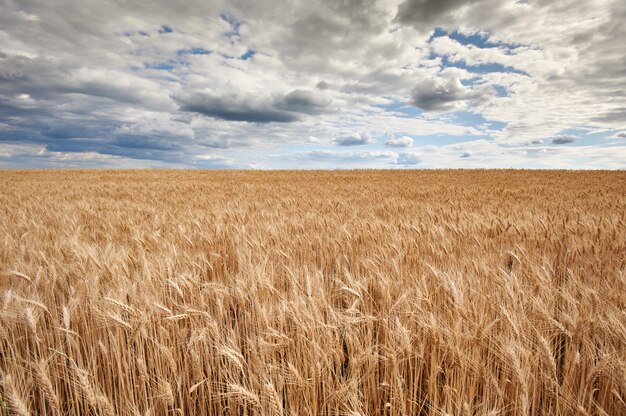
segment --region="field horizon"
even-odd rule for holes
[[[68,168],[46,167],[39,168],[0,168],[0,172],[82,172],[161,172],[427,172],[431,171],[470,172],[474,171],[479,172],[483,171],[488,172],[548,172],[578,172],[582,173],[587,172],[625,172],[626,170],[619,168],[610,169],[592,168],[581,169],[573,168],[521,168],[511,167],[505,168],[497,167],[489,168],[461,167],[451,168],[447,167],[443,168],[430,168],[426,167],[416,168],[339,168],[287,168],[283,169],[279,168],[191,168],[187,167],[181,168],[163,167],[165,168],[145,167],[147,168],[139,167],[132,168],[122,167],[110,167],[106,168],[100,167],[74,167]]]
[[[0,171],[0,414],[207,415],[543,415],[620,415],[626,411],[626,171],[494,169],[292,170],[28,169]]]

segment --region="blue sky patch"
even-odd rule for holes
[[[458,111],[450,114],[450,118],[457,124],[465,126],[474,126],[482,124],[487,121],[482,115],[471,112],[465,111]]]
[[[491,121],[486,119],[480,114],[468,111],[458,111],[449,115],[450,119],[456,124],[469,127],[486,126],[491,130],[495,130],[499,131],[503,130],[507,123],[496,121]]]
[[[425,112],[420,108],[397,101],[390,104],[382,105],[377,106],[388,112],[392,112],[397,114],[401,117],[408,118],[416,118]]]
[[[587,129],[583,128],[572,128],[568,129],[565,129],[544,141],[544,143],[549,144],[558,145],[558,143],[553,143],[551,139],[558,138],[574,138],[574,142],[567,143],[568,146],[591,146],[598,143],[599,140],[605,139],[614,135],[614,131],[601,131],[591,132]]]
[[[247,60],[255,56],[256,55],[256,51],[248,49],[247,52],[240,56],[240,59],[245,60]]]
[[[443,67],[454,67],[466,70],[473,73],[481,74],[498,72],[507,73],[514,73],[527,76],[529,75],[525,72],[509,66],[505,66],[501,64],[497,63],[490,63],[475,65],[467,65],[464,60],[454,61],[450,61],[446,55],[441,56],[442,62]],[[430,54],[435,57],[440,56],[435,54]]]
[[[472,45],[481,48],[489,48],[514,49],[524,45],[518,44],[507,43],[501,42],[491,42],[489,39],[491,35],[486,32],[480,33],[478,32],[466,34],[456,31],[449,32],[443,29],[438,27],[434,31],[429,40],[430,43],[434,38],[446,36],[465,46]]]
[[[494,88],[498,97],[505,97],[509,96],[508,91],[504,86],[500,85],[495,85]]]
[[[170,71],[174,69],[175,67],[173,64],[169,63],[145,63],[144,65],[145,69],[149,69],[162,70]]]
[[[212,52],[208,50],[203,48],[195,47],[193,47],[189,49],[182,49],[177,51],[176,53],[178,56],[191,55],[207,55],[211,53]]]

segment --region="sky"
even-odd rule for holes
[[[364,1],[344,0],[172,1],[48,0],[0,0],[0,168],[190,168],[213,169],[489,168],[626,169],[626,3],[622,0],[394,0]]]

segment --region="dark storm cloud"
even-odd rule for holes
[[[576,138],[571,136],[558,136],[560,137],[556,137],[552,138],[551,143],[554,144],[565,144],[574,143],[576,140]]]
[[[199,93],[186,97],[179,97],[175,99],[179,103],[181,111],[192,112],[219,119],[230,121],[234,121],[256,123],[285,123],[297,121],[300,118],[295,114],[282,110],[273,108],[271,104],[255,103],[250,102],[235,96],[215,96],[208,94]]]
[[[105,141],[112,136],[114,131],[121,124],[114,122],[89,118],[66,120],[56,117],[52,112],[22,112],[17,116],[15,112],[6,119],[3,117],[4,109],[0,107],[0,121],[5,120],[10,121],[12,128],[7,130],[0,129],[0,141],[18,141],[24,143],[43,144],[63,148],[69,151],[80,151],[82,146],[93,146],[89,143],[96,143]]]
[[[196,146],[191,137],[178,134],[174,131],[161,131],[157,128],[143,132],[129,130],[126,124],[113,119],[102,119],[89,113],[99,111],[105,113],[110,109],[103,102],[100,108],[89,109],[86,114],[74,113],[71,121],[47,108],[30,112],[16,112],[14,107],[3,108],[0,104],[0,121],[11,121],[11,129],[0,129],[0,142],[30,144],[43,147],[45,151],[60,155],[67,154],[85,154],[89,152],[101,155],[119,156],[124,158],[171,162],[180,162],[188,160],[190,155],[197,151]],[[84,163],[78,158],[68,158],[73,163]],[[99,163],[97,159],[90,159],[95,163]],[[114,109],[117,105],[111,105]]]
[[[245,97],[235,94],[218,96],[208,93],[196,93],[189,96],[175,97],[180,106],[181,111],[197,113],[222,120],[255,123],[287,123],[301,120],[301,114],[313,115],[322,113],[328,105],[326,101],[319,99],[312,92],[301,90],[294,90],[288,94],[270,99],[259,100],[252,97]]]
[[[303,90],[295,90],[279,99],[275,103],[275,107],[287,111],[312,115],[316,115],[325,112],[329,104],[329,102],[318,97],[312,92]]]
[[[431,27],[444,15],[456,9],[469,2],[468,0],[406,0],[399,5],[396,17],[396,20],[402,23],[410,25],[421,26],[427,25]]]

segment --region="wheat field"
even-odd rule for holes
[[[626,172],[526,171],[95,171],[0,171],[0,415],[44,415],[626,415]]]

